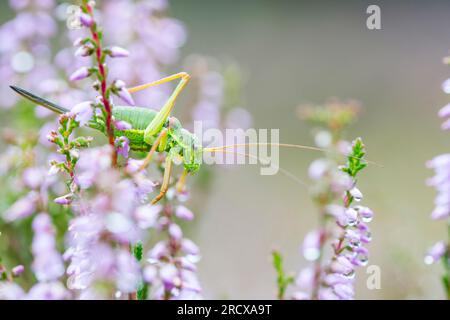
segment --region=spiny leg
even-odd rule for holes
[[[164,171],[163,180],[161,187],[160,192],[151,202],[152,205],[156,203],[163,198],[167,191],[169,186],[171,173],[172,169],[172,159],[170,155],[167,155],[165,162],[165,167]]]
[[[131,93],[137,92],[151,87],[166,83],[174,80],[181,79],[187,79],[186,82],[189,81],[190,77],[188,73],[184,72],[181,72],[176,74],[145,84],[144,84],[129,88],[127,90]]]
[[[141,165],[138,170],[141,171],[145,169],[149,164],[150,163],[154,153],[160,144],[161,142],[167,134],[167,129],[163,129],[160,133],[157,138],[154,142],[149,152]]]
[[[177,192],[181,193],[183,191],[185,184],[187,174],[188,176],[188,172],[185,168],[177,183],[176,184],[176,188]]]

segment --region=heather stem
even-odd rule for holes
[[[105,57],[102,48],[102,44],[99,33],[97,28],[97,24],[94,19],[93,8],[89,4],[87,0],[83,0],[83,3],[88,13],[94,21],[90,28],[91,33],[96,47],[95,56],[98,67],[100,84],[100,90],[106,116],[106,129],[108,137],[108,141],[111,146],[114,150],[112,154],[112,162],[113,166],[117,166],[117,151],[115,147],[114,130],[112,124],[112,107],[110,103],[109,96],[109,91],[107,88],[107,76],[104,63],[104,59]]]

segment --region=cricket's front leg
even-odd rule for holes
[[[150,163],[152,159],[153,155],[158,147],[163,150],[165,149],[164,141],[166,141],[168,130],[165,127],[160,133],[154,142],[149,152],[143,162],[139,168],[139,171],[144,170]]]
[[[155,204],[163,198],[167,192],[169,186],[171,173],[172,169],[172,159],[170,155],[167,155],[165,162],[165,167],[164,171],[163,180],[161,187],[160,192],[151,202],[152,205]]]

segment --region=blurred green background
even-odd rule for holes
[[[384,299],[442,298],[444,294],[440,284],[440,265],[430,267],[422,264],[425,250],[436,241],[447,237],[445,223],[430,221],[429,216],[433,206],[434,190],[425,185],[425,180],[433,173],[424,167],[427,160],[450,149],[449,135],[441,131],[437,110],[449,101],[440,88],[442,81],[450,77],[450,69],[440,62],[450,48],[450,3],[446,1],[295,1],[253,0],[239,1],[171,0],[171,14],[185,23],[189,33],[189,39],[182,51],[183,56],[199,53],[237,61],[248,77],[244,105],[253,115],[255,128],[280,128],[280,141],[312,145],[311,128],[296,117],[295,108],[302,103],[322,103],[331,97],[358,99],[363,104],[363,111],[359,121],[348,130],[348,138],[362,137],[368,149],[368,158],[382,164],[383,168],[371,166],[360,176],[359,185],[365,196],[364,203],[377,213],[372,223],[373,241],[369,246],[371,254],[370,263],[381,267],[381,290],[368,290],[365,285],[367,276],[364,270],[358,272],[357,298]],[[199,272],[206,298],[262,299],[275,297],[275,274],[270,261],[270,251],[276,247],[284,254],[287,269],[297,271],[307,264],[298,250],[304,235],[317,224],[317,214],[305,188],[282,174],[261,177],[256,166],[237,166],[233,168],[218,168],[209,197],[195,200],[205,202],[201,216],[189,234],[199,244],[203,255]],[[280,166],[307,182],[307,165],[321,154],[306,151],[282,150]],[[382,30],[375,31],[366,29],[366,7],[377,3],[381,8]],[[3,1],[0,5],[0,23],[10,16]]]

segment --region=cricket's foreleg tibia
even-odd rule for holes
[[[162,140],[165,140],[165,138],[167,135],[167,129],[163,129],[158,136],[154,142],[149,152],[143,162],[139,168],[139,171],[141,171],[145,169],[150,163],[155,152]]]
[[[171,156],[167,155],[165,162],[165,167],[164,171],[163,180],[161,187],[160,192],[151,202],[152,205],[155,204],[163,198],[167,192],[169,186],[171,173],[172,169],[172,160]]]
[[[186,178],[188,174],[188,172],[185,168],[183,171],[183,172],[178,181],[176,184],[176,191],[179,193],[181,193],[184,189],[186,181]]]

